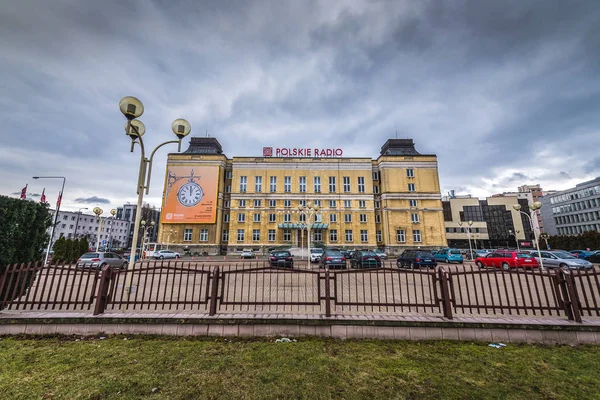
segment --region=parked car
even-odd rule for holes
[[[463,263],[463,257],[459,249],[447,248],[443,248],[434,253],[435,260],[439,262],[452,263],[452,262]]]
[[[372,251],[354,251],[350,260],[351,266],[353,268],[378,268],[382,267],[382,263],[380,258]]]
[[[437,262],[434,256],[433,252],[429,251],[414,249],[405,250],[397,260],[397,264],[398,268],[408,267],[412,269],[423,267],[433,268],[437,266]]]
[[[381,250],[380,249],[376,249],[372,251],[381,259],[384,260],[388,259],[387,258],[387,254]]]
[[[272,251],[269,257],[269,262],[270,266],[279,267],[286,267],[293,268],[293,257],[289,251]]]
[[[584,259],[593,263],[600,263],[600,250],[599,250],[592,252],[592,253],[584,258]]]
[[[491,251],[483,249],[475,249],[477,250],[473,250],[475,259],[476,258],[481,257],[485,257],[486,255],[491,253]]]
[[[127,267],[127,261],[123,258],[115,253],[107,252],[90,252],[82,255],[78,260],[76,266],[80,268],[94,268],[101,269],[105,266],[109,266],[112,268],[119,268],[123,269]]]
[[[322,255],[319,263],[319,267],[322,268],[328,267],[329,268],[339,268],[346,269],[346,259],[342,252],[340,251],[329,250],[325,250]]]
[[[250,249],[244,249],[241,254],[241,259],[254,259],[255,257],[253,251]]]
[[[158,259],[177,259],[180,257],[180,253],[174,252],[170,250],[160,250],[153,253],[153,258]]]
[[[351,258],[351,253],[353,253],[349,250],[345,250],[344,249],[340,250],[340,251],[347,261],[348,260]]]
[[[501,268],[508,271],[511,268],[538,268],[538,262],[534,256],[528,253],[522,252],[501,250],[499,251],[494,251],[488,254],[484,257],[478,257],[475,261],[476,265],[480,267],[480,268],[489,267]]]
[[[310,262],[313,263],[317,263],[319,262],[324,251],[322,248],[312,248],[311,251],[310,258]]]
[[[592,254],[592,252],[584,250],[573,250],[569,252],[569,253],[577,258],[579,258],[586,259],[584,258]]]
[[[560,250],[558,251],[541,251],[540,254],[542,258],[542,262],[544,267],[549,268],[557,268],[580,269],[593,269],[593,264],[589,261],[584,259],[580,259],[573,256],[569,253],[565,251]]]

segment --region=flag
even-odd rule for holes
[[[27,185],[22,189],[20,197],[20,199],[26,199],[26,194],[27,186],[29,185],[25,184]]]
[[[59,195],[57,202],[57,209],[59,209],[61,204],[62,194],[62,192],[60,192]]]
[[[46,203],[45,188],[44,188],[42,193],[41,196],[40,201],[42,204]]]

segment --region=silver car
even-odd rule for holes
[[[127,267],[127,261],[119,255],[114,253],[108,252],[90,252],[82,255],[78,260],[76,265],[80,268],[94,268],[101,269],[106,266],[110,266],[112,268],[118,268],[123,269]]]
[[[156,259],[177,259],[181,256],[180,255],[179,253],[168,250],[161,250],[154,252],[153,257]]]
[[[565,251],[540,251],[540,253],[544,267],[549,268],[581,269],[593,269],[593,264],[586,260],[580,259],[573,256],[569,253]],[[537,252],[531,254],[540,262]]]

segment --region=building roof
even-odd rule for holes
[[[222,147],[220,143],[216,138],[212,137],[192,137],[190,141],[189,148],[181,154],[222,154]]]

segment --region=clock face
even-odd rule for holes
[[[188,182],[180,187],[177,194],[177,197],[180,204],[186,207],[192,207],[198,204],[202,199],[204,194],[202,189],[199,185],[194,182]]]

